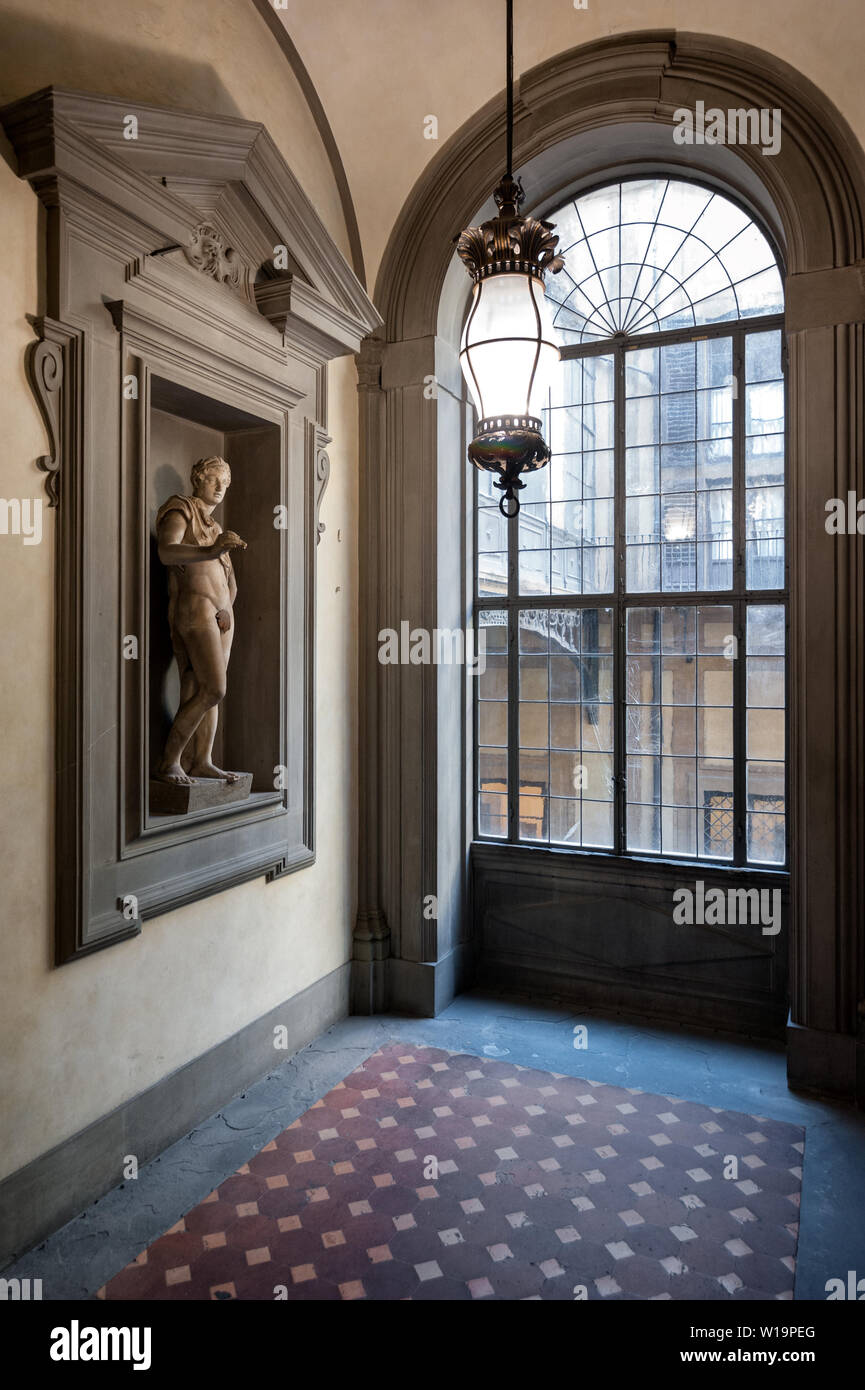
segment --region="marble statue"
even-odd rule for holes
[[[234,632],[233,607],[237,588],[230,552],[234,549],[246,549],[246,544],[235,532],[223,530],[212,514],[224,498],[232,479],[228,463],[219,456],[199,459],[191,469],[192,496],[173,495],[159,507],[156,523],[159,560],[168,568],[169,603],[168,614],[172,644],[180,675],[180,703],[154,777],[157,781],[186,787],[199,779],[220,779],[230,786],[249,775],[219,769],[212,757],[218,719],[218,707],[226,693],[228,667]]]

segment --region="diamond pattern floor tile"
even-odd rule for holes
[[[572,1299],[582,1286],[589,1299],[790,1299],[794,1282],[804,1131],[792,1124],[439,1049],[394,1043],[382,1047],[111,1280],[97,1295],[108,1300],[207,1299]]]

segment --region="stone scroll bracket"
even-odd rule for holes
[[[330,463],[329,456],[326,450],[332,438],[318,425],[315,430],[314,448],[315,452],[315,492],[314,501],[316,545],[320,544],[321,536],[327,527],[319,518],[322,499],[329,481],[330,471]]]
[[[49,452],[35,461],[44,474],[49,506],[57,508],[63,502],[56,530],[55,577],[55,634],[56,690],[55,727],[56,963],[97,948],[104,940],[124,940],[140,932],[140,922],[130,922],[111,913],[98,930],[103,934],[87,941],[86,925],[90,911],[89,884],[83,881],[78,868],[89,853],[90,804],[85,774],[87,719],[84,694],[86,665],[84,604],[87,564],[83,503],[85,443],[85,328],[73,324],[27,315],[38,339],[27,348],[26,373],[48,433]]]
[[[46,475],[44,482],[49,507],[57,508],[60,500],[61,468],[68,429],[67,415],[71,406],[68,359],[79,336],[78,331],[53,320],[28,315],[28,321],[37,333],[37,339],[28,349],[26,360],[27,376],[47,431],[49,446],[48,452],[36,460],[37,467]]]

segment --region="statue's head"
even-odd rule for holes
[[[195,496],[212,505],[217,505],[223,498],[231,482],[230,468],[226,460],[219,456],[209,456],[196,461],[191,470],[191,485]]]

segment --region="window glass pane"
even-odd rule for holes
[[[545,748],[549,746],[550,733],[548,704],[521,700],[519,704],[519,735],[521,748]]]
[[[783,287],[769,242],[743,211],[718,193],[680,179],[651,178],[620,182],[579,197],[553,215],[567,267],[548,281],[547,296],[564,343],[597,344],[602,351],[561,361],[542,419],[553,456],[548,466],[524,477],[519,520],[512,526],[500,515],[494,474],[477,474],[477,595],[490,601],[517,595],[515,685],[509,696],[508,617],[505,608],[483,608],[476,619],[486,638],[485,667],[476,677],[478,826],[481,835],[538,843],[656,855],[785,864],[785,607],[766,592],[785,587],[785,413],[781,330],[742,331],[744,382],[734,376],[734,322],[783,311]],[[750,596],[736,616],[747,621],[743,680],[735,681],[733,582]],[[640,345],[615,355],[607,339],[693,329],[693,340]],[[508,793],[509,698],[518,738],[510,823]],[[615,772],[623,772],[624,824],[616,827]],[[614,708],[614,661],[620,660],[623,718]],[[734,777],[734,751],[742,748],[744,778]],[[699,592],[714,598],[688,607],[686,596]],[[722,336],[695,326],[730,323]],[[509,575],[509,537],[518,555]],[[735,790],[744,787],[744,803],[734,805]],[[611,607],[620,573],[624,589]],[[625,744],[615,759],[618,728]],[[624,490],[617,512],[617,480]]]
[[[628,592],[687,592],[730,589],[733,577],[732,435],[733,429],[732,338],[695,343],[675,343],[626,353],[626,585]]]
[[[480,701],[489,700],[507,700],[507,685],[508,669],[507,658],[505,654],[495,653],[488,650],[484,665],[485,669],[477,676],[477,693]]]
[[[655,653],[660,650],[661,612],[658,608],[634,608],[627,609],[626,628],[626,649],[628,653]]]
[[[478,828],[481,835],[507,837],[507,749],[478,746],[476,763],[478,782]]]
[[[628,608],[626,627],[626,843],[628,851],[730,859],[733,853],[733,679],[732,608],[728,605],[694,607]],[[659,807],[649,814],[644,807]]]
[[[692,494],[695,486],[695,460],[696,456],[694,442],[688,443],[666,444],[661,447],[661,489],[663,493],[688,492]]]
[[[549,550],[533,549],[519,553],[519,586],[521,594],[534,595],[548,595],[550,591],[550,575],[551,567]]]
[[[763,434],[746,439],[745,476],[747,489],[766,484],[782,484],[784,476],[784,434]]]
[[[697,768],[698,826],[697,856],[723,860],[732,860],[734,852],[733,760],[711,759],[699,759]]]
[[[780,330],[746,336],[745,436],[746,584],[750,590],[784,587],[784,512],[784,385],[781,372],[781,334]]]
[[[648,348],[629,351],[625,356],[626,394],[629,399],[647,396],[655,396],[659,390],[659,355],[656,349]]]
[[[662,443],[669,443],[694,440],[695,436],[695,397],[693,391],[689,391],[660,396],[660,438]]]
[[[507,718],[507,701],[481,701],[479,705],[478,718],[478,733],[479,743],[487,745],[506,746],[508,729]]]
[[[699,489],[728,488],[732,487],[732,439],[719,439],[710,441],[698,441],[696,448],[697,470],[697,485]]]
[[[507,596],[507,521],[501,514],[496,503],[495,507],[480,505],[478,509],[477,536],[477,552],[478,594],[482,596]],[[486,478],[490,476],[485,473],[479,476]]]
[[[641,333],[783,311],[783,291],[773,252],[763,233],[742,210],[720,194],[680,179],[623,182],[580,196],[553,215],[567,267],[547,293],[555,309],[555,323],[566,342],[593,342],[618,332]]]
[[[732,369],[732,338],[705,338],[695,344],[696,350],[697,374],[696,386],[700,389],[712,388],[732,385],[733,376]]]
[[[658,806],[629,803],[627,810],[627,843],[629,851],[636,853],[658,853],[661,847],[660,832],[660,812]]]
[[[761,333],[750,333],[746,336],[745,345],[746,378],[748,382],[778,381],[782,379],[781,358],[781,335],[779,330]]]
[[[765,605],[749,604],[747,612],[746,647],[747,655],[784,657],[785,649],[785,631],[786,621],[784,608],[780,605]]]
[[[696,729],[695,710],[693,706],[680,706],[663,704],[661,710],[662,752],[677,757],[693,756],[696,750]]]
[[[749,605],[747,611],[746,644],[746,851],[749,862],[782,865],[786,861],[785,718],[785,611],[782,605]]]
[[[657,493],[659,488],[659,450],[657,446],[627,448],[625,452],[626,474],[626,491],[628,496]]]
[[[682,655],[692,655],[696,650],[696,610],[692,607],[667,607],[662,610],[662,651],[669,654]]]
[[[550,567],[551,593],[555,595],[581,592],[582,582],[582,556],[579,549],[553,549],[550,558]]]
[[[489,654],[499,654],[507,651],[507,616],[505,610],[491,609],[481,609],[477,621],[478,628],[482,630],[482,635],[479,639],[479,648],[482,642],[484,651]]]
[[[777,267],[773,267],[737,284],[736,289],[740,317],[754,317],[782,312],[783,308],[783,290],[780,276]]]
[[[542,540],[546,537],[546,532],[551,529],[551,540],[554,548],[573,547],[579,544],[582,534],[582,520],[583,508],[579,501],[554,503],[544,508]],[[520,513],[520,545],[524,545],[523,528],[524,507]],[[531,548],[531,537],[527,534],[525,538],[525,548]]]
[[[611,505],[614,494],[614,455],[612,450],[587,451],[583,457],[583,470],[582,481],[584,498],[599,499],[609,499]]]
[[[611,608],[521,610],[519,615],[520,681],[519,724],[519,840],[612,848],[613,751],[613,625]]]
[[[664,656],[662,663],[662,697],[665,705],[694,705],[696,692],[696,664],[692,656]]]
[[[507,657],[507,614],[502,610],[480,610],[476,623],[479,629],[478,650],[485,654],[476,681],[476,697],[478,701],[478,749],[476,761],[478,829],[479,834],[502,838],[507,836],[507,688],[508,680]]]
[[[548,494],[554,502],[569,501],[579,501],[582,491],[583,455],[565,453],[554,456],[545,470],[537,470],[548,474]],[[537,476],[531,473],[530,478]]]
[[[550,798],[550,840],[551,844],[581,846],[581,825],[580,802],[576,799]]]
[[[641,396],[627,401],[626,419],[627,446],[633,447],[657,444],[659,436],[659,406],[657,397]]]
[[[665,393],[692,392],[696,387],[696,344],[692,342],[684,342],[665,345],[660,348],[661,380],[660,390]]]
[[[565,362],[544,419],[553,456],[547,467],[527,476],[527,484],[522,493],[518,527],[518,590],[521,595],[561,595],[611,592],[614,584],[614,360],[611,355]],[[532,481],[544,474],[544,485]]]

